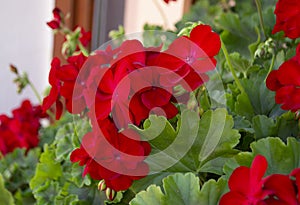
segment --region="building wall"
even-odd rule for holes
[[[8,1],[1,1],[0,6],[0,46],[0,113],[9,113],[12,108],[19,106],[22,100],[29,97],[34,102],[38,102],[30,88],[26,88],[21,95],[16,94],[16,85],[12,82],[15,76],[9,71],[9,64],[14,64],[21,71],[26,71],[40,93],[44,91],[48,84],[48,73],[50,68],[50,64],[52,56],[52,51],[53,37],[51,29],[47,27],[46,22],[53,18],[51,13],[54,6],[54,0],[28,0],[24,1],[18,0],[10,0]]]
[[[170,29],[174,29],[174,24],[182,18],[184,4],[185,0],[177,0],[176,2],[170,1],[168,5],[162,0],[126,0],[125,8],[124,25],[126,33],[131,33],[138,32],[143,30],[143,25],[146,23],[164,26],[164,28]],[[159,6],[164,13],[167,20],[165,23],[161,14],[157,6]]]

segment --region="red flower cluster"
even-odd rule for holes
[[[46,116],[42,114],[42,110],[40,106],[32,106],[29,100],[23,100],[21,107],[17,108],[12,111],[13,116],[11,117],[4,115],[0,115],[0,153],[3,155],[13,151],[16,148],[24,148],[29,149],[37,146],[39,142],[38,133],[40,126],[40,119],[46,117]]]
[[[48,26],[52,29],[57,29],[61,28],[62,17],[62,13],[60,9],[58,8],[54,8],[52,12],[53,14],[53,20],[52,20],[48,22],[47,23]]]
[[[293,39],[300,37],[300,20],[299,22],[300,16],[300,1],[298,0],[278,0],[275,11],[276,17],[276,23],[272,32],[273,34],[276,33],[280,31],[284,31],[285,35],[290,38]]]
[[[75,83],[79,83],[78,90],[80,86],[81,90],[85,89],[84,88],[84,84],[81,84],[81,81],[77,80],[78,74],[83,65],[87,58],[82,54],[77,55],[69,57],[67,61],[69,63],[65,65],[59,65],[61,64],[59,59],[55,57],[52,61],[49,76],[49,82],[52,87],[48,96],[44,98],[42,107],[44,111],[48,110],[55,102],[56,106],[56,119],[60,119],[63,109],[63,102],[62,96],[64,97],[66,105],[66,109],[71,113],[80,113],[85,107],[84,99],[81,93],[75,92],[74,89]]]
[[[299,192],[300,188],[300,168],[294,169],[290,175],[276,174],[271,175],[263,178],[267,169],[267,162],[264,156],[258,155],[254,159],[250,168],[243,166],[237,168],[233,172],[229,179],[228,185],[229,185],[230,192],[226,193],[220,200],[220,205],[245,205],[243,204],[252,205],[298,205],[300,202]]]
[[[267,87],[271,90],[276,92],[275,100],[277,104],[282,104],[281,108],[285,110],[290,110],[294,112],[300,109],[300,43],[297,48],[296,54],[297,55],[285,62],[280,66],[278,70],[273,70],[267,78],[266,83]]]
[[[173,42],[166,51],[161,51],[161,47],[145,48],[138,40],[127,40],[120,47],[113,49],[108,46],[106,50],[97,51],[87,59],[82,55],[70,57],[67,65],[61,66],[58,59],[53,59],[49,79],[52,88],[49,95],[44,99],[43,110],[47,109],[56,102],[57,111],[57,117],[61,115],[62,105],[62,96],[65,100],[67,109],[70,113],[79,113],[88,108],[93,130],[84,136],[81,147],[73,151],[71,158],[71,162],[78,162],[81,166],[85,165],[84,175],[88,174],[95,180],[105,180],[106,187],[116,191],[128,189],[133,181],[147,175],[149,169],[144,160],[150,154],[151,148],[147,142],[141,141],[139,135],[128,128],[129,124],[140,125],[142,121],[148,118],[150,112],[160,115],[164,115],[169,119],[174,117],[178,112],[177,105],[182,102],[175,95],[175,87],[181,86],[188,92],[195,90],[207,80],[206,72],[215,68],[216,62],[214,57],[219,51],[221,45],[219,36],[211,30],[211,26],[199,25],[193,29],[189,37],[187,36],[180,37]]]
[[[132,130],[124,130],[119,132],[111,120],[108,119],[101,122],[100,126],[102,127],[101,132],[94,131],[85,135],[81,143],[81,147],[73,151],[70,158],[73,163],[78,161],[81,166],[85,165],[83,175],[89,174],[93,179],[100,180],[104,179],[107,187],[108,187],[116,191],[128,189],[132,184],[133,180],[137,180],[146,176],[149,170],[148,166],[143,160],[149,155],[151,148],[147,142],[140,141],[139,135]],[[129,135],[132,138],[128,138]]]
[[[212,31],[210,27],[206,25],[200,25],[192,30],[190,37],[180,37],[173,42],[166,51],[162,52],[160,47],[156,48],[144,48],[142,44],[136,40],[125,41],[120,47],[114,50],[108,50],[95,55],[93,60],[97,59],[103,60],[102,65],[108,65],[101,69],[93,66],[92,73],[87,81],[89,93],[93,90],[91,97],[86,98],[90,109],[95,111],[96,118],[101,121],[111,115],[118,128],[126,128],[129,123],[138,125],[148,117],[150,110],[156,114],[163,114],[169,119],[174,117],[179,112],[174,104],[179,102],[174,97],[174,92],[173,88],[180,85],[189,92],[194,90],[204,83],[208,78],[204,73],[215,68],[216,61],[213,57],[219,52],[220,46],[220,40],[218,35]],[[103,76],[101,79],[93,76]]]

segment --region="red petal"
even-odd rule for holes
[[[240,193],[246,196],[249,194],[250,182],[250,168],[243,166],[239,166],[241,167],[236,168],[233,172],[229,179],[228,185],[231,191],[239,192]]]
[[[261,155],[257,155],[254,159],[251,166],[250,171],[250,187],[255,188],[253,187],[258,187],[256,186],[261,184],[260,183],[267,169],[268,165],[267,161],[265,157]],[[261,189],[261,187],[257,188],[260,189]]]
[[[278,196],[278,199],[283,201],[287,203],[288,204],[298,204],[297,202],[296,195],[293,183],[292,182],[289,177],[289,176],[278,174],[274,174],[269,177],[266,180],[264,184],[264,189],[266,189],[272,191],[277,198]]]
[[[132,183],[132,179],[129,176],[121,175],[116,178],[109,180],[105,180],[107,187],[108,187],[116,191],[126,190],[130,187]]]
[[[207,56],[212,57],[218,54],[219,51],[221,47],[221,43],[220,38],[218,34],[212,31],[211,27],[208,25],[198,25],[192,30],[190,35],[190,39],[198,45],[207,55]]]
[[[268,76],[266,80],[266,84],[267,88],[273,91],[275,91],[282,87],[283,85],[279,82],[278,77],[278,70],[273,70]]]
[[[247,202],[247,198],[239,193],[237,192],[230,192],[222,196],[220,200],[219,205],[245,205]]]

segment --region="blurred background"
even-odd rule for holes
[[[125,29],[125,34],[143,31],[144,23],[159,25],[164,27],[164,29],[173,29],[174,24],[181,19],[184,12],[187,11],[192,3],[192,0],[183,0],[171,1],[167,4],[161,0],[62,0],[58,1],[52,0],[43,1],[39,0],[28,0],[24,1],[16,0],[1,2],[0,13],[1,35],[0,41],[1,45],[0,50],[0,100],[0,113],[4,113],[8,114],[11,110],[19,105],[23,99],[27,98],[31,99],[33,103],[39,103],[32,90],[28,86],[19,96],[16,91],[17,89],[13,81],[15,75],[9,71],[9,65],[12,64],[16,66],[20,72],[24,71],[28,73],[29,78],[37,88],[39,93],[43,94],[48,85],[48,75],[50,68],[50,63],[54,55],[61,58],[61,45],[64,40],[62,35],[54,35],[52,31],[45,23],[52,19],[52,9],[56,6],[60,8],[64,13],[69,15],[67,23],[71,29],[80,24],[86,31],[92,31],[92,39],[90,50],[94,50],[109,39],[108,35],[109,31],[118,29],[118,25],[123,25]]]

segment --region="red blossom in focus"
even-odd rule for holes
[[[67,103],[66,104],[66,109],[71,113],[79,113],[83,111],[86,107],[84,98],[83,93],[84,88],[85,90],[85,84],[81,79],[77,79],[80,70],[85,62],[87,58],[82,53],[76,56],[72,56],[67,59],[68,64],[64,65],[60,65],[60,60],[57,58],[52,59],[51,68],[49,76],[49,82],[51,86],[50,92],[48,96],[44,98],[42,107],[44,111],[48,110],[55,102],[56,106],[56,119],[59,119],[62,113],[63,109],[63,102]],[[76,86],[76,89],[73,88]]]
[[[38,133],[40,126],[40,119],[46,117],[42,112],[41,106],[32,106],[29,100],[24,100],[19,108],[12,110],[13,117],[9,117],[5,115],[0,115],[0,152],[4,155],[12,151],[16,148],[24,148],[29,149],[37,146],[39,142]]]
[[[47,23],[48,26],[52,29],[57,29],[61,27],[62,15],[62,13],[60,9],[58,8],[54,8],[52,12],[53,14],[53,20],[52,20],[48,22]]]
[[[265,205],[264,198],[270,193],[263,189],[264,180],[262,179],[267,169],[268,164],[265,158],[261,155],[257,155],[254,159],[250,168],[243,166],[241,166],[234,170],[232,174],[229,179],[228,183],[230,191],[224,195],[222,197],[220,201],[220,205],[245,205],[243,204],[252,205]]]
[[[281,108],[285,110],[290,110],[294,112],[300,109],[300,43],[297,48],[296,54],[297,55],[285,62],[280,66],[278,70],[273,70],[267,78],[266,83],[267,87],[271,90],[276,92],[275,100],[277,104],[282,104]]]
[[[116,191],[125,190],[129,188],[134,180],[137,180],[146,176],[149,170],[148,166],[143,160],[149,155],[151,148],[147,142],[140,141],[139,135],[132,130],[125,130],[119,133],[112,121],[107,119],[98,123],[104,135],[97,134],[95,131],[85,135],[81,143],[81,147],[73,151],[70,157],[72,162],[79,162],[80,167],[85,165],[85,167],[83,175],[89,174],[93,179],[98,180],[104,179],[107,187]],[[140,157],[135,160],[131,156],[135,156]],[[126,136],[134,137],[134,139],[129,138]],[[133,172],[133,176],[129,174]]]
[[[300,1],[298,0],[278,0],[275,11],[276,17],[276,23],[272,32],[274,34],[280,31],[284,31],[285,35],[286,36],[292,39],[296,39],[296,38],[300,37],[300,20],[299,22],[300,16]]]
[[[145,177],[148,173],[149,169],[144,160],[150,154],[151,148],[147,142],[141,141],[139,135],[128,128],[129,123],[139,125],[149,116],[150,112],[159,115],[165,115],[168,119],[172,118],[178,113],[177,104],[180,104],[174,96],[174,87],[181,86],[188,92],[194,91],[208,79],[204,73],[215,68],[216,62],[214,57],[219,51],[221,45],[219,37],[216,33],[212,32],[211,27],[204,25],[193,28],[190,37],[181,37],[166,51],[162,52],[160,47],[145,48],[138,40],[127,40],[119,47],[115,49],[108,48],[103,51],[97,51],[85,62],[86,68],[80,69],[83,73],[78,76],[80,83],[74,86],[72,77],[72,85],[65,90],[77,90],[77,85],[81,97],[83,96],[88,109],[93,131],[84,136],[80,147],[73,151],[70,158],[72,162],[79,162],[80,166],[85,166],[83,175],[89,174],[94,180],[104,180],[107,187],[116,191],[129,189],[133,181]],[[55,74],[60,83],[60,92],[66,99],[70,97],[62,92],[64,86],[66,86],[68,77],[77,75],[77,71],[68,67],[69,72],[65,71],[59,65],[57,70],[61,69],[62,74]],[[85,85],[81,89],[80,85]]]
[[[267,176],[263,178],[267,168],[267,163],[266,158],[258,154],[254,159],[250,168],[242,166],[235,169],[229,179],[228,183],[230,191],[221,197],[220,201],[220,205],[265,205],[300,205],[300,197],[299,193],[300,189],[300,168],[293,169],[290,175],[278,174],[274,174]]]

